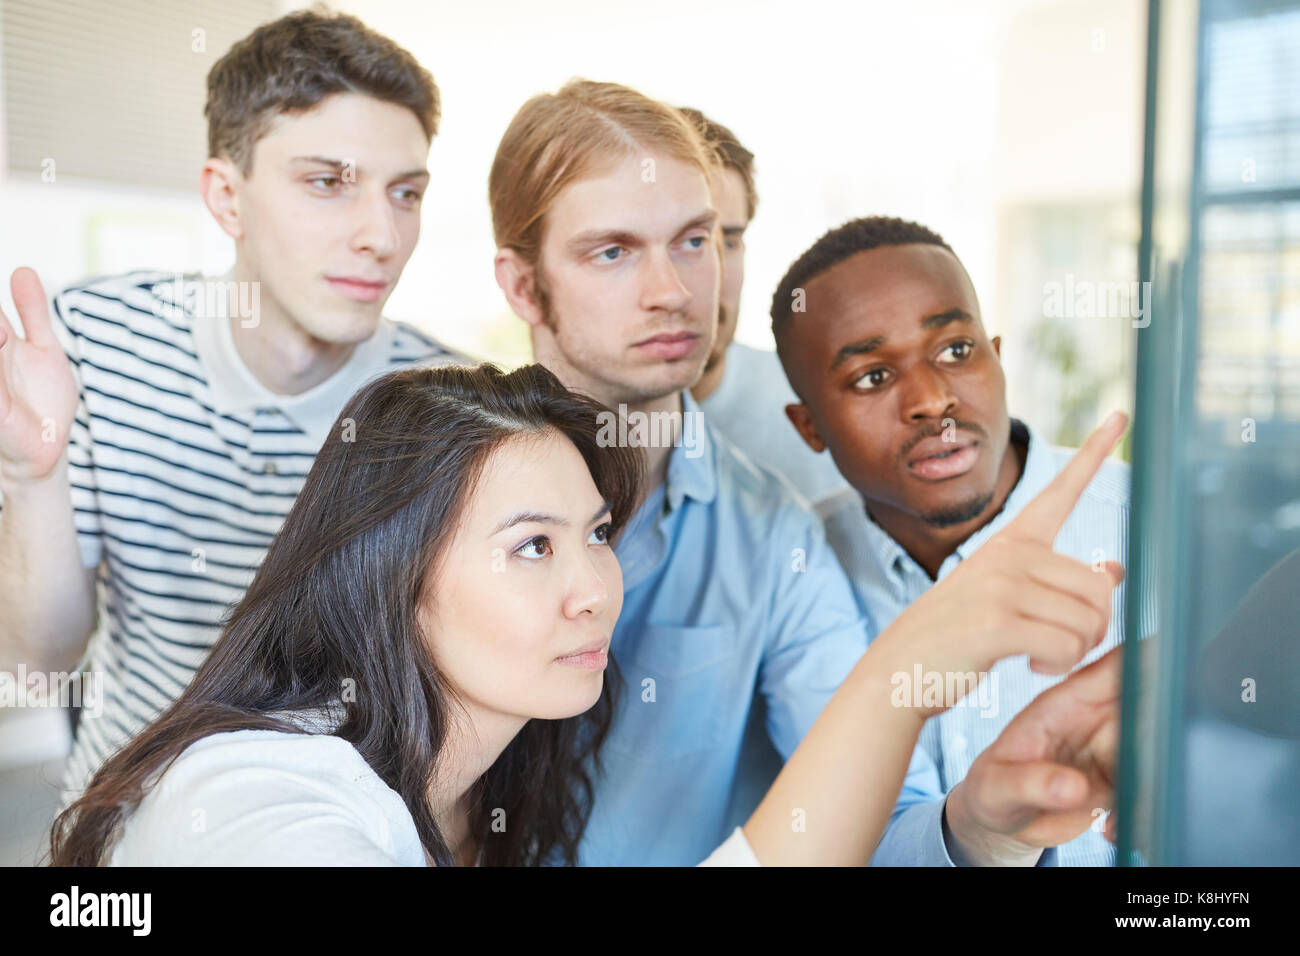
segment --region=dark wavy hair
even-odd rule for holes
[[[614,532],[623,527],[635,507],[644,464],[638,449],[602,446],[597,439],[600,404],[569,391],[548,370],[533,364],[507,374],[486,365],[404,369],[372,380],[351,398],[317,456],[303,487],[244,597],[227,613],[220,638],[184,693],[148,727],[101,767],[82,796],[55,819],[49,840],[52,866],[105,864],[119,828],[167,768],[191,744],[211,734],[250,729],[309,732],[283,713],[335,708],[342,720],[330,733],[351,743],[380,778],[404,799],[426,851],[438,866],[455,863],[430,805],[430,789],[455,702],[416,619],[437,571],[437,556],[448,546],[491,451],[514,436],[555,433],[569,439],[585,459],[596,487],[609,504]],[[595,707],[572,719],[528,721],[476,785],[470,827],[487,865],[574,864],[592,801],[591,773],[612,719],[618,671],[611,671]],[[492,809],[503,808],[512,824],[503,832],[492,832]]]

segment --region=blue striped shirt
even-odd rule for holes
[[[945,796],[966,774],[977,756],[997,738],[1013,717],[1041,692],[1064,678],[1030,672],[1026,655],[997,661],[986,679],[986,707],[977,705],[978,690],[925,724],[889,825],[872,861],[874,865],[953,865],[942,836],[942,812]],[[873,638],[935,583],[905,550],[866,514],[861,495],[848,488],[818,505],[831,543],[848,573]],[[1091,564],[1112,559],[1125,564],[1129,521],[1129,467],[1123,462],[1107,460],[1084,492],[1053,545],[1056,551]],[[941,580],[1010,521],[1054,478],[1072,456],[1074,451],[1050,447],[1022,422],[1012,420],[1012,442],[1028,446],[1023,473],[998,514],[957,548],[941,565],[936,580]],[[1039,865],[1115,865],[1115,849],[1104,837],[1099,824],[1073,840],[1043,854]],[[1123,640],[1123,584],[1113,594],[1111,624],[1105,640],[1078,666],[1085,666]]]

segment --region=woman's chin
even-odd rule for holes
[[[557,700],[553,706],[546,708],[546,712],[535,714],[534,717],[540,719],[565,719],[579,716],[592,708],[599,699],[603,690],[603,672],[597,672],[584,676],[582,681],[590,686],[577,690],[572,689],[563,695],[563,699]]]

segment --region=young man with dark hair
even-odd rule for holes
[[[100,716],[80,722],[68,768],[65,801],[76,796],[100,764],[174,700],[206,657],[227,607],[242,597],[345,400],[368,378],[408,364],[451,361],[458,357],[415,329],[380,314],[418,239],[428,152],[441,108],[434,79],[406,51],[350,16],[297,12],[261,26],[222,57],[208,74],[209,155],[199,179],[203,202],[235,245],[235,267],[219,280],[141,272],[89,281],[55,296],[52,319],[39,280],[29,268],[15,271],[11,284],[25,340],[0,316],[0,607],[0,660],[53,671],[81,666],[103,683]]]
[[[855,220],[825,234],[793,264],[773,295],[771,314],[780,360],[799,399],[786,412],[811,449],[828,450],[850,487],[819,504],[830,541],[842,561],[873,636],[1008,523],[1062,469],[1072,453],[1051,447],[1028,426],[1007,414],[999,336],[987,336],[971,280],[941,236],[917,223],[872,216]],[[1035,673],[1022,656],[1000,661],[985,679],[991,693],[984,706],[957,706],[926,723],[889,828],[874,858],[877,863],[972,863],[1112,865],[1115,851],[1098,827],[1046,852],[1017,838],[1021,819],[1052,800],[1046,777],[997,761],[984,752],[1023,706],[1061,678]],[[1108,562],[1124,560],[1129,512],[1129,474],[1124,462],[1107,461],[1083,493],[1054,547],[1104,573]],[[1123,591],[1119,589],[1106,638],[1084,661],[1103,654],[1123,639]]]
[[[754,216],[757,202],[753,155],[728,128],[690,107],[681,109],[717,156],[719,170],[710,178],[713,203],[718,210],[722,243],[718,330],[702,374],[690,391],[714,427],[753,461],[786,478],[805,498],[814,503],[845,486],[829,456],[811,451],[784,417],[783,407],[796,401],[774,352],[735,343],[745,264],[745,233]]]

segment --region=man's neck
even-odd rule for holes
[[[645,449],[646,454],[647,472],[646,488],[642,500],[665,482],[673,446],[664,447],[652,446]],[[684,411],[681,392],[674,392],[654,400],[634,406],[628,405],[628,415],[636,411],[643,412],[650,416],[649,421],[654,422],[654,413],[677,414],[678,420]],[[658,435],[661,431],[652,425],[649,430],[651,435]],[[673,434],[673,442],[678,441],[678,434]]]
[[[303,393],[328,379],[346,363],[356,348],[354,344],[330,343],[314,338],[269,298],[259,296],[258,322],[249,327],[235,314],[227,315],[236,352],[251,374],[270,391],[278,395],[295,395]],[[254,281],[242,264],[237,263],[231,276],[236,283]]]
[[[943,563],[964,542],[997,516],[1023,473],[1028,449],[1011,440],[1008,444],[999,469],[992,500],[982,512],[970,521],[944,528],[937,528],[927,523],[917,515],[872,502],[866,504],[870,517],[899,544],[934,581]]]
[[[702,402],[715,392],[721,384],[725,374],[727,351],[723,350],[714,362],[707,365],[699,380],[692,388],[692,394],[697,402]]]
[[[654,422],[653,412],[683,414],[682,392],[676,391],[648,400],[630,400],[616,389],[604,383],[593,381],[572,366],[549,338],[545,338],[534,332],[533,347],[534,360],[552,372],[566,388],[587,395],[617,414],[624,413],[629,417],[635,412],[643,412]],[[665,481],[673,446],[646,448],[646,478],[640,500],[642,502]],[[652,426],[648,430],[650,436],[658,436],[659,430]]]

